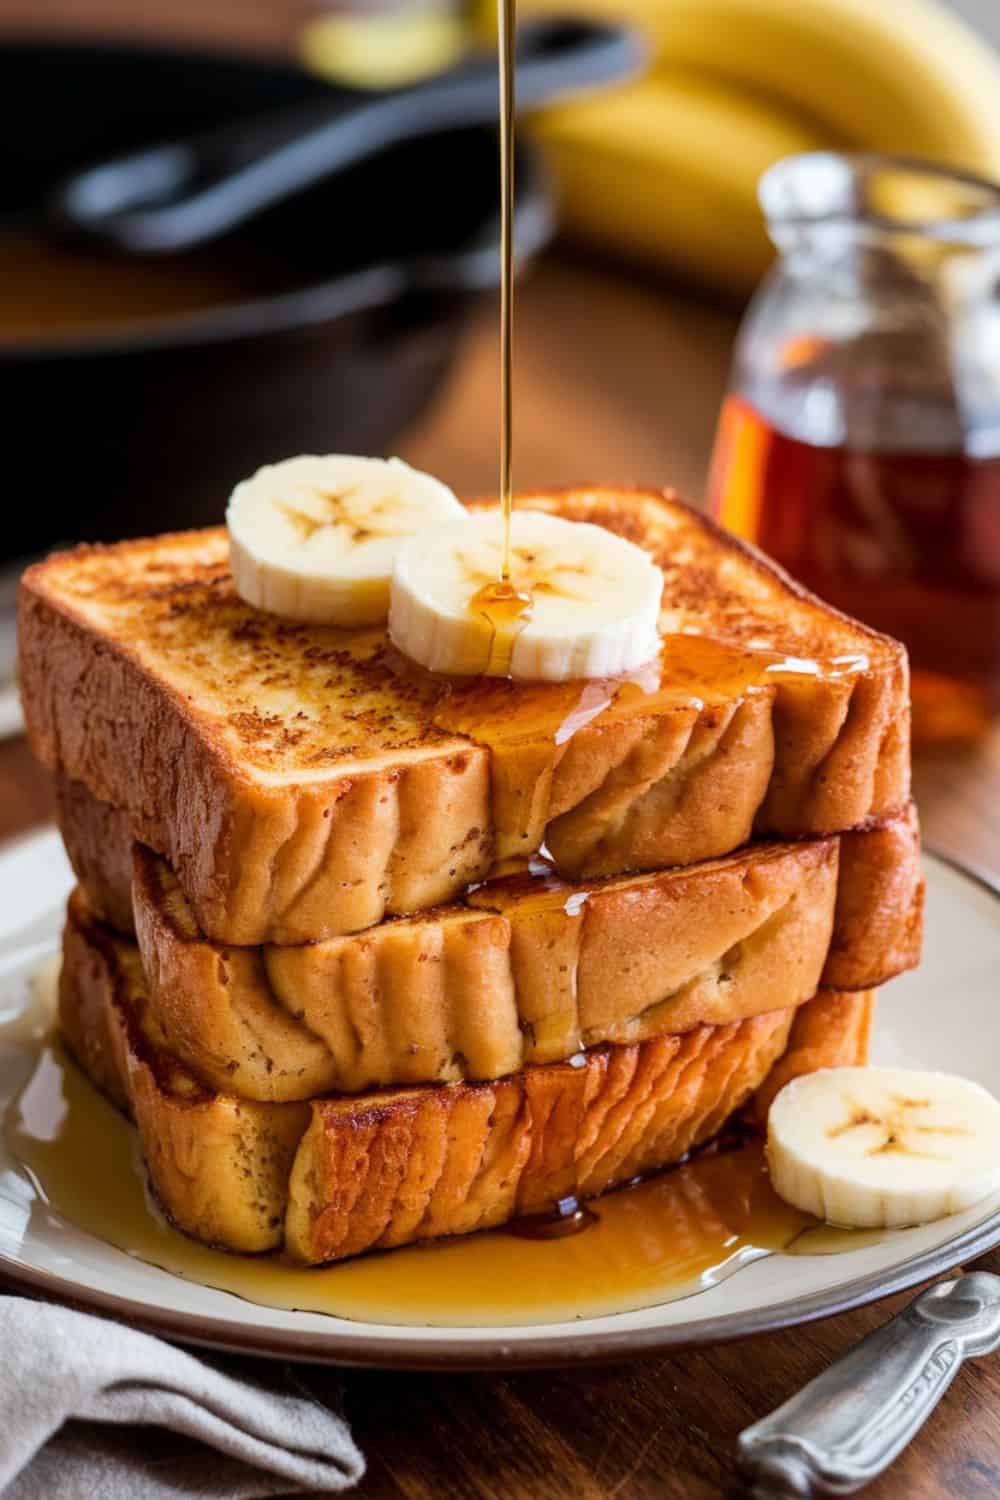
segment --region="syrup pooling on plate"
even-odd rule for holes
[[[501,1230],[368,1256],[328,1268],[301,1269],[272,1256],[237,1256],[210,1249],[173,1230],[149,1197],[141,1169],[136,1133],[121,1114],[99,1095],[56,1041],[41,1047],[32,1077],[8,1110],[5,1123],[6,1144],[35,1193],[32,1214],[54,1214],[134,1257],[185,1278],[267,1306],[325,1313],[355,1321],[476,1327],[541,1323],[625,1311],[691,1295],[725,1277],[750,1259],[788,1247],[811,1221],[782,1203],[769,1187],[759,1142],[711,1154],[585,1205],[583,1229],[564,1237],[537,1237],[538,1221],[528,1227],[532,1237]]]

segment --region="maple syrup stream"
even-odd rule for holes
[[[500,323],[500,488],[504,526],[503,554],[499,579],[481,588],[472,598],[471,607],[486,619],[490,633],[484,676],[509,677],[517,636],[532,613],[531,595],[517,590],[511,579],[511,551],[513,412],[514,210],[514,187],[516,0],[498,0],[498,45],[500,88],[501,290]]]
[[[500,487],[504,522],[504,549],[500,582],[509,585],[511,574],[511,542],[513,419],[512,380],[513,375],[514,235],[514,169],[516,0],[498,0],[500,100],[500,175],[502,223],[501,228],[501,320],[500,339],[501,361]]]

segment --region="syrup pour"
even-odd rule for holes
[[[659,1175],[608,1194],[585,1209],[569,1200],[552,1217],[462,1238],[375,1255],[320,1269],[301,1269],[272,1256],[238,1256],[211,1249],[185,1237],[169,1225],[147,1194],[134,1128],[93,1088],[56,1041],[41,1046],[31,1079],[8,1110],[4,1125],[7,1146],[17,1164],[18,1196],[27,1197],[34,1222],[57,1215],[133,1257],[200,1284],[215,1287],[265,1306],[314,1311],[356,1321],[418,1326],[512,1326],[596,1316],[655,1305],[700,1291],[763,1255],[789,1248],[813,1222],[780,1201],[770,1186],[758,1140],[709,1153]]]
[[[500,81],[500,168],[502,213],[501,338],[501,426],[500,485],[504,522],[504,549],[500,582],[509,584],[511,573],[511,548],[513,407],[512,402],[514,265],[513,261],[514,197],[515,67],[516,27],[516,0],[498,0],[498,38]]]
[[[500,344],[501,348],[500,475],[500,486],[504,531],[500,577],[477,591],[469,606],[484,617],[490,628],[490,643],[484,676],[509,678],[517,637],[532,615],[532,598],[515,587],[511,578],[512,551],[511,542],[513,432],[514,174],[516,0],[498,0],[498,44],[500,81],[501,272]]]

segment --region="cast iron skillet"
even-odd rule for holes
[[[447,368],[461,324],[475,296],[499,282],[499,218],[496,132],[478,129],[408,143],[267,213],[240,233],[288,269],[288,290],[135,329],[89,334],[68,344],[0,347],[0,411],[3,415],[5,500],[0,552],[10,559],[63,542],[114,538],[220,520],[232,483],[265,461],[303,451],[385,452],[398,432],[422,410]],[[321,96],[325,86],[290,68],[232,57],[123,47],[26,44],[0,48],[0,224],[29,218],[48,186],[100,156]],[[517,244],[523,257],[543,246],[552,228],[546,184],[534,154],[521,150],[517,165]]]

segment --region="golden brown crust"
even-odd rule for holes
[[[129,811],[135,836],[170,860],[205,932],[219,941],[296,943],[363,929],[387,915],[422,909],[449,899],[498,857],[527,854],[545,839],[564,874],[587,877],[714,858],[744,843],[752,831],[797,836],[835,832],[899,810],[908,801],[907,672],[903,648],[839,616],[669,497],[652,492],[581,490],[521,502],[607,526],[646,544],[665,569],[664,652],[651,681],[578,685],[440,683],[396,661],[378,632],[335,631],[277,623],[242,604],[231,589],[223,531],[188,534],[53,557],[25,574],[20,621],[21,683],[29,732],[38,755],[106,801]],[[596,713],[587,706],[595,690],[608,698]]]
[[[98,799],[129,811],[134,837],[162,853],[178,872],[204,930],[234,943],[306,941],[326,932],[361,930],[388,914],[434,905],[487,872],[493,855],[486,828],[488,761],[475,746],[454,744],[446,755],[296,786],[268,786],[248,778],[204,733],[181,699],[167,690],[118,641],[96,651],[94,631],[25,587],[21,595],[19,644],[21,692],[34,750],[46,764],[85,784]]]
[[[317,1263],[423,1239],[490,1228],[518,1215],[544,1211],[566,1195],[585,1198],[675,1160],[712,1135],[758,1086],[785,1047],[791,1024],[789,1012],[775,1012],[727,1027],[700,1027],[682,1037],[663,1037],[637,1045],[594,1049],[579,1066],[548,1064],[492,1085],[463,1085],[404,1098],[388,1108],[359,1108],[344,1101],[317,1102],[293,1168],[286,1226],[286,1247],[296,1260]]]
[[[925,884],[920,863],[920,829],[914,805],[904,815],[869,829],[841,836],[841,877],[838,888],[834,933],[822,983],[833,990],[859,990],[873,987],[876,983],[865,955],[879,953],[882,973],[886,978],[915,967],[919,961],[922,943]]]
[[[302,947],[223,948],[203,938],[169,869],[148,851],[136,850],[134,895],[138,935],[153,1008],[172,1048],[208,1085],[261,1099],[307,1098],[319,1092],[359,1093],[376,1086],[500,1078],[530,1063],[556,1061],[603,1042],[623,1043],[735,1021],[801,1004],[816,992],[829,946],[837,881],[836,840],[760,848],[705,867],[613,882],[574,892],[539,878],[499,882],[473,893],[473,909],[457,907],[381,924],[365,933]]]
[[[767,1088],[811,1067],[863,1061],[870,1010],[869,996],[822,996],[797,1010],[774,1011],[729,1026],[706,1027],[633,1045],[598,1047],[571,1062],[529,1068],[498,1083],[385,1091],[355,1099],[317,1099],[308,1104],[253,1104],[205,1091],[165,1049],[146,1001],[136,947],[93,923],[78,893],[71,900],[64,942],[61,1021],[68,1042],[96,1084],[127,1103],[136,1120],[155,1189],[174,1222],[196,1237],[237,1250],[283,1249],[301,1262],[314,1263],[495,1225],[517,1214],[542,1211],[570,1194],[583,1198],[671,1163],[714,1134],[744,1105],[766,1113]]]
[[[57,774],[53,778],[57,822],[74,872],[87,897],[87,903],[94,916],[123,935],[134,936],[135,928],[131,894],[133,851],[132,823],[128,813],[94,797],[83,783]]]
[[[151,1180],[159,1199],[179,1228],[199,1239],[237,1251],[257,1252],[281,1246],[288,1178],[297,1147],[310,1118],[307,1104],[268,1105],[207,1092],[168,1052],[146,1008],[141,966],[135,946],[93,922],[77,892],[69,903],[60,986],[60,1031],[93,1082],[136,1119]]]
[[[542,1210],[568,1189],[585,1195],[679,1157],[746,1100],[786,1045],[792,1013],[774,1013],[728,1028],[699,1028],[688,1036],[590,1052],[577,1068],[568,1064],[529,1069],[504,1083],[385,1093],[358,1100],[318,1100],[309,1105],[247,1105],[224,1095],[206,1095],[149,1033],[133,948],[88,923],[78,900],[72,904],[66,939],[62,1013],[71,1044],[99,1082],[101,1047],[109,1048],[139,1129],[155,1189],[175,1222],[195,1236],[242,1250],[272,1248],[282,1244],[297,1259],[311,1263],[499,1223],[517,1212]],[[102,1040],[93,1046],[81,1035],[89,1026]]]
[[[796,1013],[786,1051],[754,1096],[748,1112],[753,1121],[763,1129],[772,1103],[781,1089],[795,1078],[821,1069],[845,1066],[861,1066],[867,1063],[876,997],[874,991],[844,994],[827,990]]]
[[[103,941],[100,927],[92,921],[86,905],[75,892],[71,897],[62,939],[62,963],[59,980],[59,1024],[62,1037],[93,1083],[120,1108],[129,1109],[128,1075],[119,1068],[119,1056],[113,1043],[113,1019],[111,997],[116,987],[124,983],[124,955],[130,946],[113,940],[110,947]]]
[[[574,886],[541,875],[493,881],[466,896],[467,905],[435,909],[421,916],[384,923],[360,935],[292,948],[239,949],[204,939],[169,868],[146,850],[136,856],[140,939],[152,1000],[171,1047],[208,1086],[264,1101],[303,1098],[331,1090],[358,1092],[377,1085],[493,1078],[606,1041],[629,1042],[799,1004],[819,987],[866,990],[917,963],[922,890],[915,814],[843,840],[838,874],[836,840],[756,845],[708,865]],[[94,846],[115,820],[80,787],[59,796],[68,844]],[[107,873],[97,866],[100,911],[85,884],[91,909],[99,916],[111,895],[129,902],[112,881],[123,851],[106,848]],[[119,819],[126,858],[131,862],[131,838]]]

